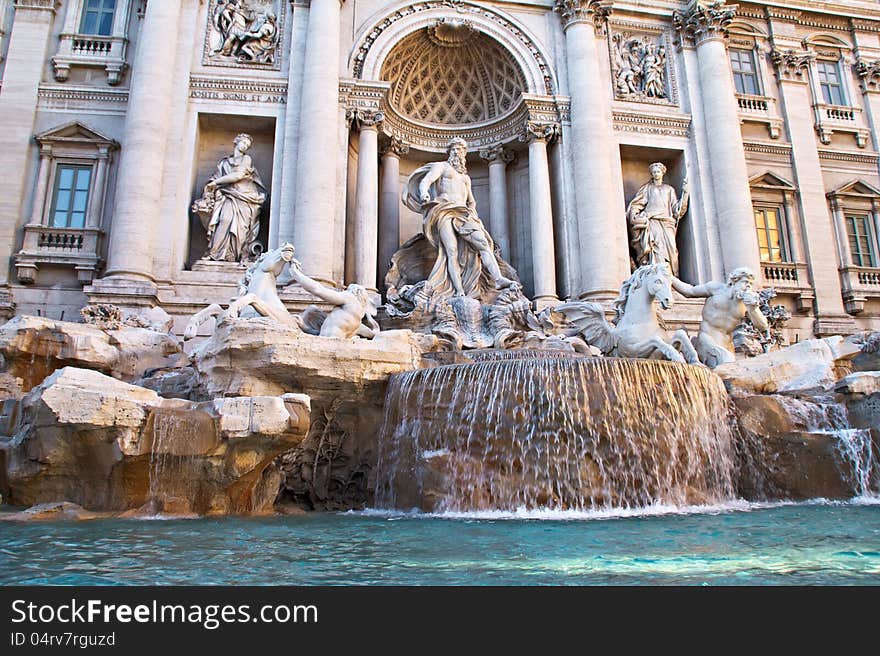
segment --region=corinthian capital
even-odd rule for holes
[[[400,157],[409,153],[410,148],[408,144],[396,136],[392,136],[391,138],[380,146],[380,155],[384,156],[384,155],[389,154],[398,157]]]
[[[611,11],[613,3],[609,0],[556,0],[554,10],[558,12],[563,19],[563,28],[566,29],[575,23],[592,23],[599,34],[604,32],[606,20]]]
[[[869,61],[860,57],[857,61],[856,66],[856,71],[860,79],[862,90],[875,92],[880,91],[880,60]]]
[[[353,108],[346,111],[346,119],[353,124],[359,129],[378,129],[378,127],[384,120],[384,113],[376,109],[366,108]]]
[[[810,64],[815,58],[815,53],[809,52],[797,51],[793,49],[785,49],[774,48],[771,53],[771,59],[777,70],[778,75],[780,79],[798,81],[807,81],[804,75]]]
[[[546,121],[536,121],[528,120],[525,124],[519,140],[523,142],[529,142],[537,140],[546,142],[548,143],[552,141],[559,135],[560,129],[559,123]]]
[[[502,144],[498,144],[481,150],[480,149],[479,154],[482,159],[490,163],[496,161],[500,161],[509,164],[515,160],[516,156],[515,152],[507,148]]]
[[[737,5],[723,3],[719,1],[693,0],[689,6],[683,10],[674,10],[673,15],[673,21],[675,28],[681,32],[682,37],[693,41],[697,44],[712,39],[723,39],[727,37],[729,24],[736,15]]]

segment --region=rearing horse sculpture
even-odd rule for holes
[[[683,363],[699,364],[698,356],[686,332],[680,329],[669,336],[663,326],[657,305],[664,309],[671,307],[673,302],[670,272],[665,264],[640,266],[622,286],[620,295],[614,302],[615,318],[612,325],[606,321],[601,304],[588,302],[572,302],[563,304],[553,309],[564,314],[579,331],[587,343],[597,347],[607,356],[642,358],[660,358]]]

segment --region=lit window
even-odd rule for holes
[[[825,103],[835,105],[847,105],[842,84],[839,67],[837,62],[827,61],[817,61],[817,67],[820,86]]]
[[[59,164],[56,173],[56,180],[50,215],[50,226],[58,228],[83,228],[85,224],[92,170],[90,166]]]
[[[760,95],[760,88],[754,56],[754,52],[750,50],[743,50],[731,49],[729,53],[736,91],[741,94],[756,95]]]
[[[876,252],[868,215],[847,215],[846,220],[846,227],[853,265],[857,266],[872,267],[877,265]]]
[[[114,14],[116,6],[116,0],[85,0],[82,16],[80,32],[83,34],[92,35],[108,36],[112,35]]]
[[[786,261],[782,228],[781,212],[779,208],[754,208],[757,235],[761,259],[764,262],[781,262]]]

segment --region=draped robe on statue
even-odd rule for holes
[[[234,171],[242,173],[244,177],[236,182],[218,186],[215,193],[215,204],[209,221],[206,227],[209,240],[207,258],[217,261],[240,261],[247,255],[246,250],[257,238],[259,230],[258,216],[262,205],[266,199],[265,188],[256,170],[242,162],[237,165],[233,163],[233,157],[226,157],[218,162],[217,169],[211,180],[218,179]],[[241,159],[251,162],[250,157],[245,156]]]
[[[440,226],[450,223],[458,238],[458,256],[455,262],[461,274],[462,286],[466,296],[482,300],[497,292],[494,281],[483,265],[478,250],[464,238],[475,232],[481,232],[488,244],[490,252],[494,252],[494,242],[474,209],[464,205],[446,200],[443,196],[433,196],[430,201],[423,203],[420,198],[419,186],[433,164],[428,164],[417,169],[410,177],[403,193],[404,206],[423,215],[423,231],[427,240],[437,251],[437,258],[426,282],[434,293],[444,297],[452,297],[455,293],[448,273],[449,257],[440,237]]]
[[[667,184],[656,184],[651,182],[642,186],[629,204],[627,211],[627,218],[630,224],[631,234],[631,243],[636,253],[636,262],[638,266],[661,263],[667,263],[674,275],[678,276],[678,251],[676,243],[676,234],[678,222],[687,210],[687,198],[679,200],[673,187]],[[646,220],[648,225],[637,225],[642,220]]]

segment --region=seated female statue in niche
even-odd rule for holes
[[[252,138],[246,134],[240,134],[235,138],[233,154],[220,160],[215,173],[204,187],[203,196],[194,202],[192,209],[200,218],[207,231],[208,245],[204,258],[216,261],[239,262],[249,260],[251,246],[256,242],[260,226],[258,217],[262,206],[266,199],[266,190],[247,152],[252,144]]]

